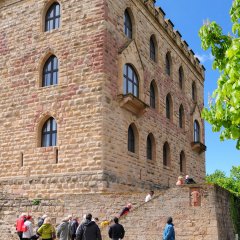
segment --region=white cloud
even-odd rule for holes
[[[199,55],[201,54],[195,54],[195,57],[199,59],[201,63],[203,63],[207,61],[213,61],[214,60],[214,56],[210,53],[209,54],[205,54]]]

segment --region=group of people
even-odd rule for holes
[[[195,184],[196,183],[193,179],[193,178],[188,175],[185,176],[185,182],[184,179],[182,176],[179,176],[177,181],[176,184],[178,186],[186,184]]]
[[[53,240],[57,238],[60,240],[102,240],[100,228],[98,226],[97,222],[98,218],[92,218],[92,214],[88,214],[84,216],[83,220],[79,223],[79,218],[72,218],[72,216],[69,216],[63,219],[56,229],[52,223],[51,220],[46,214],[41,217],[38,221],[36,230],[34,232],[33,223],[33,219],[30,215],[22,213],[16,222],[16,230],[20,240],[32,240],[37,239],[41,237],[42,240]],[[125,234],[124,228],[119,222],[118,216],[113,219],[113,224],[109,228],[108,234],[111,240],[116,240],[123,239]],[[126,214],[126,210],[124,214],[122,210],[122,215]]]

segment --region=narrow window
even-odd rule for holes
[[[56,146],[57,142],[57,124],[54,118],[53,119],[52,117],[48,119],[43,126],[42,131],[42,142],[41,146],[43,147]]]
[[[124,75],[123,73],[124,81],[124,94],[126,94],[130,93],[137,97],[139,96],[139,84],[137,76],[132,66],[128,64],[124,65]]]
[[[185,164],[186,166],[185,159],[185,155],[183,151],[181,151],[180,156],[180,173],[185,173]]]
[[[59,3],[55,2],[49,8],[46,14],[45,21],[45,31],[51,31],[51,30],[59,28],[60,24],[60,7]]]
[[[171,119],[172,111],[171,97],[169,93],[166,98],[166,117],[169,119]]]
[[[58,149],[55,150],[56,163],[57,165],[58,161]]]
[[[196,101],[196,85],[194,81],[192,84],[192,100],[195,101]]]
[[[124,17],[124,32],[127,37],[131,39],[132,39],[132,24],[130,16],[127,10],[125,10]]]
[[[153,84],[154,83],[151,83],[150,88],[150,107],[155,108],[156,108],[156,103],[155,94],[155,90]]]
[[[182,128],[184,127],[184,110],[182,104],[179,109],[179,127]]]
[[[170,164],[170,149],[168,143],[166,142],[163,147],[163,165],[165,166],[169,166]]]
[[[153,145],[152,140],[150,136],[151,135],[148,135],[147,140],[147,159],[152,160],[153,158]]]
[[[57,85],[58,83],[58,60],[56,56],[53,55],[49,57],[45,64],[43,68],[43,74],[42,85],[43,87],[53,85]]]
[[[167,53],[166,56],[166,60],[165,58],[166,63],[165,61],[166,67],[165,71],[166,73],[166,74],[170,76],[171,74],[171,58],[170,53]]]
[[[128,151],[135,153],[135,138],[133,128],[130,126],[128,130]]]
[[[194,123],[194,142],[200,142],[200,128],[199,124],[197,120],[195,120]]]
[[[154,40],[153,35],[150,39],[150,58],[154,61],[156,62],[156,52]]]
[[[183,85],[184,77],[183,69],[181,66],[179,69],[179,85],[180,89],[183,89]]]
[[[24,157],[22,151],[20,154],[20,167],[23,167],[24,163]]]

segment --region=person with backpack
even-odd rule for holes
[[[75,240],[76,238],[76,232],[79,225],[79,218],[77,217],[73,219],[70,223],[70,230],[71,240]]]
[[[76,234],[76,240],[102,240],[101,233],[99,228],[97,224],[93,221],[92,220],[92,214],[87,214],[86,219],[86,221],[81,224],[78,228]]]
[[[27,216],[22,228],[23,233],[22,236],[22,240],[31,240],[31,239],[34,235],[35,237],[33,229],[33,224],[32,222],[33,220],[31,216]]]
[[[19,239],[22,240],[23,229],[22,231],[22,229],[27,216],[28,215],[24,213],[23,212],[17,220],[16,223],[16,229]]]

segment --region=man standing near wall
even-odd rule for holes
[[[109,236],[112,240],[116,240],[123,239],[125,234],[125,231],[122,225],[120,223],[119,225],[119,220],[116,216],[114,219],[114,224],[111,226],[110,226],[108,234],[109,234]]]

